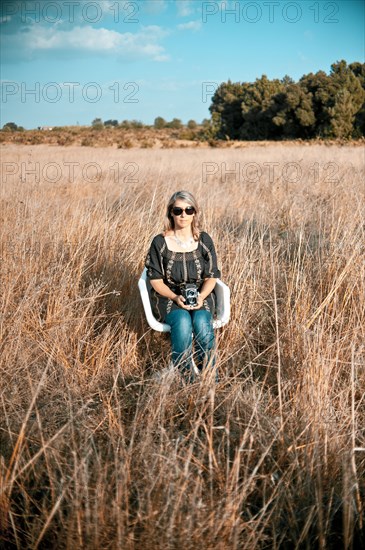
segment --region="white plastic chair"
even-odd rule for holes
[[[229,322],[230,314],[230,291],[228,286],[219,279],[217,279],[215,290],[214,288],[217,302],[216,307],[217,312],[216,319],[213,320],[213,329],[221,328]],[[142,301],[147,322],[152,329],[161,332],[170,332],[171,328],[168,324],[159,322],[155,317],[152,312],[148,287],[147,269],[145,268],[138,282],[138,285]]]

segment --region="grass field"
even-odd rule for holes
[[[128,149],[2,144],[1,203],[1,290],[0,539],[3,548],[112,549],[225,549],[358,548],[364,544],[365,468],[365,186],[364,150],[360,147],[332,145],[249,144],[240,149]],[[178,189],[192,190],[202,206],[204,227],[215,240],[223,280],[231,287],[231,323],[217,331],[219,382],[216,386],[208,375],[190,386],[184,386],[177,375],[157,378],[169,362],[169,336],[151,332],[144,319],[137,284],[151,238],[161,230],[166,201]]]

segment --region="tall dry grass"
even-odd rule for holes
[[[156,548],[258,549],[265,548],[355,548],[364,543],[365,453],[365,367],[364,179],[363,150],[350,147],[273,145],[269,147],[251,146],[241,150],[210,150],[120,151],[104,149],[2,146],[3,161],[31,169],[54,161],[62,167],[62,178],[52,183],[52,170],[37,183],[30,173],[3,174],[1,196],[2,237],[0,470],[2,547],[7,548],[113,549]],[[232,319],[217,335],[220,381],[216,386],[208,375],[188,387],[176,376],[157,377],[168,363],[169,337],[151,332],[145,323],[136,285],[151,238],[160,230],[167,197],[180,187],[194,191],[203,206],[205,227],[215,239],[224,278],[232,292]],[[95,160],[102,168],[101,177],[92,182],[92,175],[69,182],[64,162],[79,162],[81,167]],[[230,173],[222,177],[222,161],[228,169],[256,161],[264,173],[256,183]],[[126,162],[138,165],[137,182],[126,181]],[[204,162],[217,163],[218,172],[203,182]],[[303,170],[299,181],[295,181],[289,162],[297,162]],[[266,170],[265,162],[276,162],[273,179]],[[121,174],[117,179],[110,167],[120,162]]]

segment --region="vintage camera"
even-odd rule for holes
[[[185,299],[185,305],[196,306],[198,302],[197,300],[198,298],[198,288],[196,284],[192,283],[185,283],[181,288],[181,294]]]

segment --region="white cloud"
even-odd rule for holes
[[[191,0],[176,0],[175,2],[177,10],[178,16],[185,17],[190,15],[194,12],[193,3]]]
[[[143,8],[147,13],[155,14],[160,13],[166,9],[167,8],[167,4],[166,0],[146,0],[148,1],[143,1],[139,3],[140,8],[141,12]]]
[[[196,31],[200,30],[202,25],[201,21],[197,20],[198,21],[191,21],[187,23],[181,24],[180,24],[176,27],[180,30],[191,30]]]
[[[110,54],[122,59],[148,58],[157,61],[165,61],[169,59],[163,46],[159,43],[169,32],[158,26],[150,26],[143,27],[136,33],[127,32],[121,33],[103,28],[96,29],[91,26],[82,27],[78,26],[70,30],[62,30],[35,26],[28,32],[8,36],[5,44],[6,50],[16,52],[15,57],[32,59],[41,53],[59,52],[63,53],[72,52],[73,57],[87,53],[102,54]]]

